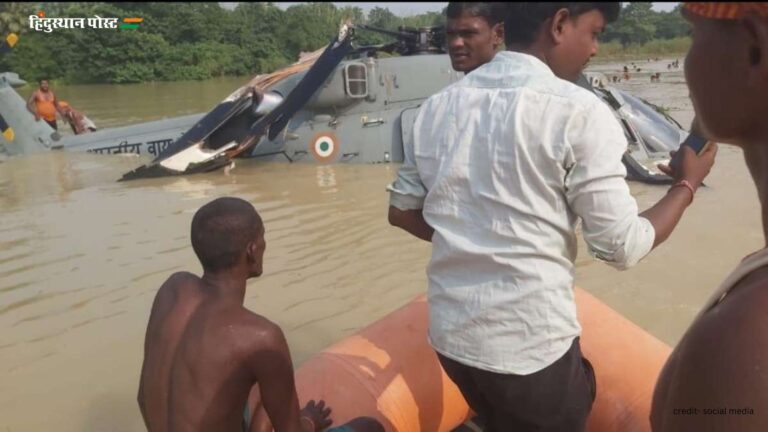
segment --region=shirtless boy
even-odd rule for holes
[[[330,411],[321,400],[317,405],[312,400],[300,411],[294,380],[291,358],[284,334],[278,326],[267,319],[251,312],[243,306],[247,279],[261,275],[265,246],[263,223],[253,206],[244,200],[226,197],[217,199],[201,207],[193,218],[191,232],[192,246],[202,265],[204,272],[202,278],[187,272],[180,272],[173,275],[161,286],[154,301],[145,339],[145,354],[138,395],[138,402],[148,430],[153,432],[192,431],[240,431],[244,429],[243,413],[252,386],[259,384],[262,410],[269,419],[256,415],[250,426],[250,431],[266,431],[273,427],[275,432],[314,432],[322,430],[331,424]],[[379,423],[369,418],[359,418],[333,431],[384,432]]]

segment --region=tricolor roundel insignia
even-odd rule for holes
[[[335,161],[339,150],[340,144],[335,134],[330,132],[321,132],[314,136],[314,137],[310,143],[310,150],[316,161],[323,163],[329,163]]]

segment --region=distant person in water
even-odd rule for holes
[[[768,432],[768,248],[764,247],[746,256],[707,301],[671,354],[660,374],[654,393],[650,419],[653,432],[695,431],[700,432]],[[768,3],[685,3],[682,16],[692,25],[693,38],[685,63],[684,71],[697,121],[691,132],[717,142],[732,144],[742,149],[747,166],[755,184],[761,208],[764,237],[768,241],[768,102]],[[739,230],[745,227],[721,227],[716,220],[711,220],[710,229]],[[683,148],[687,153],[694,154],[689,148]],[[704,411],[714,409],[715,413]]]
[[[39,82],[39,88],[34,91],[28,100],[27,109],[35,116],[35,120],[38,121],[42,118],[47,123],[55,130],[58,130],[56,119],[56,114],[58,111],[61,115],[61,109],[54,93],[49,87],[49,83],[47,79],[41,79]]]
[[[146,333],[145,350],[137,401],[149,432],[200,431],[236,431],[319,432],[331,425],[330,410],[323,403],[311,401],[301,410],[299,406],[291,358],[284,334],[277,324],[243,307],[247,279],[260,276],[263,270],[263,256],[266,248],[264,223],[251,204],[241,199],[227,197],[217,199],[201,207],[193,217],[191,232],[192,246],[203,267],[203,278],[187,272],[175,273],[161,286],[155,298]],[[358,418],[348,424],[328,431],[383,432],[383,428],[375,419]],[[251,389],[258,384],[260,402],[251,417],[246,406]]]
[[[77,135],[96,131],[96,128],[92,121],[76,110],[65,101],[61,101],[59,104],[62,115],[69,124],[72,129],[73,133]]]

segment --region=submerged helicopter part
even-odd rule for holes
[[[216,170],[232,164],[233,162],[226,156],[225,151],[237,145],[233,142],[220,149],[214,150],[203,149],[199,144],[191,146],[168,158],[157,164],[150,164],[142,166],[126,174],[119,181],[129,180],[141,178],[152,178],[176,175],[202,173]]]
[[[598,73],[585,73],[583,78],[578,84],[594,93],[611,108],[623,128],[629,144],[628,149],[622,159],[627,170],[627,179],[640,181],[651,184],[671,184],[674,180],[662,172],[655,165],[661,163],[667,164],[669,160],[669,152],[678,148],[688,135],[675,120],[665,114],[657,107],[624,91],[605,85],[607,80]],[[595,88],[592,83],[599,83]]]
[[[245,157],[324,164],[341,163],[378,163],[403,162],[404,145],[409,139],[420,107],[427,98],[461,79],[463,74],[453,70],[445,45],[444,31],[439,27],[380,29],[364,25],[345,25],[327,47],[310,53],[302,53],[296,63],[274,72],[256,76],[217,105],[210,112],[103,130],[76,136],[60,136],[44,122],[36,122],[26,109],[25,102],[12,88],[19,78],[0,73],[0,114],[16,132],[12,142],[0,135],[0,144],[10,154],[23,154],[58,149],[106,154],[128,153],[153,155],[154,160],[144,166],[125,174],[122,179],[197,173],[230,166],[234,157]],[[677,149],[687,135],[681,126],[659,108],[627,93],[611,87],[602,74],[588,73],[577,83],[592,92],[611,108],[624,129],[629,145],[623,159],[628,179],[652,183],[668,183],[672,180],[657,169],[656,164],[667,162],[670,150]],[[355,46],[352,42],[355,30],[375,31],[392,37],[393,42],[370,46]],[[394,53],[400,56],[379,56],[378,53]]]
[[[236,90],[149,164],[125,174],[121,181],[151,176],[153,177],[171,174],[188,174],[207,171],[228,165],[232,157],[257,143],[266,132],[272,140],[285,126],[293,115],[302,108],[351,49],[351,42],[353,31],[349,26],[343,24],[338,35],[329,45],[299,82],[285,98],[276,93],[268,93],[261,96],[255,88],[247,85]],[[240,127],[227,127],[232,123],[239,124]],[[250,123],[250,128],[242,128]]]

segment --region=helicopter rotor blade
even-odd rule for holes
[[[257,121],[251,128],[251,134],[259,136],[268,131],[268,139],[272,140],[283,130],[294,114],[302,108],[314,95],[338,65],[352,50],[353,29],[349,26],[346,30],[342,29],[340,36],[333,40],[300,81],[278,107]]]
[[[357,27],[358,28],[365,30],[379,33],[400,39],[405,39],[416,40],[417,36],[414,34],[408,32],[400,31],[389,30],[375,27],[363,24],[358,24]]]

